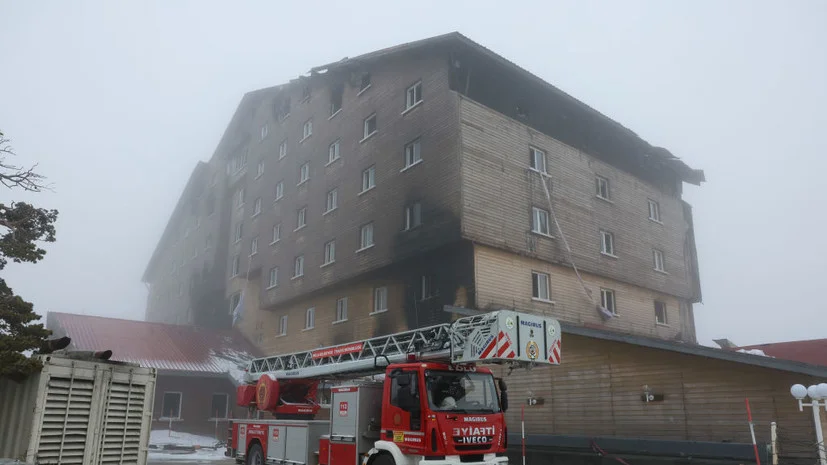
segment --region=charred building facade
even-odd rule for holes
[[[704,177],[662,148],[653,147],[628,129],[460,34],[453,33],[319,66],[294,82],[246,94],[211,160],[197,166],[144,276],[150,288],[147,320],[229,326],[232,312],[243,293],[244,311],[240,329],[267,354],[339,343],[451,319],[445,305],[483,310],[510,308],[549,314],[567,323],[665,339],[695,342],[693,304],[701,299],[691,208],[681,197],[683,182],[699,184]]]

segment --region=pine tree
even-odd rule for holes
[[[25,355],[34,352],[48,352],[56,343],[46,339],[52,333],[40,323],[33,323],[41,318],[34,310],[33,305],[14,293],[4,279],[0,276],[0,375],[20,380],[40,367],[38,361]],[[22,202],[11,202],[9,205],[0,202],[0,267],[2,271],[9,261],[35,263],[43,258],[46,251],[39,246],[39,242],[55,242],[55,223],[58,214],[57,210],[47,210]],[[8,157],[14,156],[14,152],[1,131],[0,134],[0,184],[9,189],[19,189],[32,192],[39,192],[47,187],[44,183],[45,178],[33,170],[36,166],[25,168],[7,162]]]

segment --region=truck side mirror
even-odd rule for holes
[[[508,410],[508,396],[507,391],[503,390],[502,392],[501,390],[500,398],[501,410],[504,412]]]
[[[508,389],[506,384],[504,380],[502,378],[498,378],[498,385],[501,392],[507,392]]]

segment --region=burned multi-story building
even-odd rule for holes
[[[610,445],[672,457],[736,457],[745,464],[753,450],[743,423],[743,398],[748,392],[757,424],[776,421],[800,444],[813,427],[789,399],[789,383],[823,379],[825,368],[696,346],[693,306],[701,296],[691,207],[681,199],[683,183],[700,184],[705,177],[662,148],[654,147],[623,126],[462,35],[453,33],[322,65],[291,82],[245,94],[210,161],[197,164],[143,276],[150,289],[146,315],[147,320],[207,326],[230,326],[233,308],[244,308],[240,330],[267,354],[325,346],[449,320],[456,312],[507,308],[553,315],[563,323],[563,364],[510,377],[513,393],[548,400],[526,410],[528,432],[554,436],[545,443],[593,454],[609,435]],[[672,439],[650,448],[638,438]],[[767,440],[769,427],[756,432],[761,442]]]
[[[695,342],[693,303],[699,301],[700,291],[691,209],[681,198],[683,182],[701,183],[703,174],[562,91],[459,34],[449,34],[319,66],[295,81],[245,95],[211,161],[197,166],[144,277],[151,287],[146,318],[160,321],[226,324],[243,291],[245,312],[240,328],[267,353],[333,344],[450,319],[446,306],[483,310],[505,308],[546,313],[565,322],[663,338]]]

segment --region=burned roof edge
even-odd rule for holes
[[[450,42],[461,43],[469,48],[490,58],[502,65],[517,71],[525,77],[540,84],[548,90],[574,102],[579,106],[614,125],[630,136],[642,142],[650,148],[650,154],[663,160],[675,163],[674,169],[683,181],[698,185],[706,181],[704,170],[692,168],[665,148],[653,146],[633,131],[587,104],[513,62],[458,32],[454,31],[449,33],[397,45],[360,55],[353,58],[346,57],[338,61],[315,67],[310,70],[311,75],[325,72],[330,70],[373,61],[392,55],[408,52],[426,47]]]

